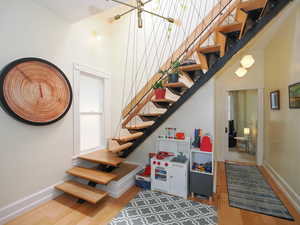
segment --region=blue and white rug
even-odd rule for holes
[[[293,221],[294,220],[287,209],[282,202],[276,195],[259,170],[256,166],[244,166],[226,163],[226,169],[228,190],[229,202],[230,206],[251,211],[267,215],[289,220]]]
[[[157,192],[147,191],[142,191],[123,209],[117,217],[115,217],[109,225],[217,225],[217,215],[216,211],[214,207],[202,204],[197,202],[186,200],[182,198],[169,195]]]

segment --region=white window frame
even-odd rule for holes
[[[79,98],[80,90],[80,77],[81,73],[89,74],[89,76],[103,79],[104,91],[103,100],[104,104],[102,113],[96,113],[92,112],[83,114],[93,115],[100,114],[103,116],[103,128],[105,145],[104,148],[106,148],[107,144],[106,140],[110,137],[111,129],[111,123],[110,125],[111,118],[110,107],[111,91],[111,87],[110,74],[101,71],[91,67],[74,63],[73,66],[73,95],[74,99],[73,106],[73,121],[74,125],[73,140],[73,158],[77,158],[80,154],[85,154],[99,150],[101,150],[97,148],[91,149],[84,152],[80,152],[80,115],[84,113],[80,113],[80,96]]]

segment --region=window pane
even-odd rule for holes
[[[102,123],[103,123],[101,115],[81,115],[80,118],[80,148],[81,152],[95,148],[100,147],[104,147],[104,137],[102,127]]]
[[[103,86],[103,79],[95,77],[89,76],[88,74],[82,73],[81,72],[80,81],[80,112],[102,112],[103,110]]]

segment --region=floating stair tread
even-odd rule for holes
[[[130,125],[126,126],[126,129],[133,130],[138,130],[147,128],[153,125],[154,123],[154,121],[148,121],[150,122],[145,122],[140,124],[134,125]]]
[[[152,99],[151,101],[155,103],[173,103],[176,101],[169,99],[165,98],[163,99]]]
[[[164,87],[171,88],[187,88],[187,86],[182,82],[178,82],[174,83],[168,83],[164,84]]]
[[[238,8],[241,8],[245,10],[246,11],[250,11],[258,9],[261,9],[265,7],[267,0],[250,0],[248,1],[239,3]]]
[[[101,150],[87,154],[79,156],[79,158],[85,160],[90,161],[96,163],[113,166],[115,167],[117,166],[125,160],[117,156],[113,153],[108,151],[107,149],[102,149],[104,150]]]
[[[96,204],[97,203],[107,195],[107,193],[103,191],[97,189],[74,181],[66,181],[65,183],[58,185],[55,188],[69,194],[73,196],[87,201],[91,203]]]
[[[123,144],[112,148],[108,150],[108,151],[116,153],[118,153],[129,148],[134,144],[130,142],[127,143]]]
[[[195,64],[191,65],[181,66],[178,68],[182,71],[190,71],[201,70],[202,68],[201,64]]]
[[[231,24],[218,26],[216,29],[216,31],[219,31],[225,33],[229,33],[239,31],[243,28],[243,23],[233,23]]]
[[[152,117],[158,117],[164,114],[165,113],[142,113],[140,114],[139,115],[139,116]]]
[[[113,140],[119,141],[122,142],[126,142],[137,139],[143,135],[145,133],[141,132],[139,132],[134,134],[123,136],[113,138]]]
[[[116,175],[109,173],[108,173],[94,169],[87,168],[81,167],[75,167],[73,168],[68,170],[67,173],[72,175],[78,177],[91,181],[95,182],[99,184],[107,184],[111,181],[116,178]]]
[[[203,47],[199,47],[198,50],[200,53],[208,54],[209,53],[219,52],[221,48],[221,46],[219,45],[211,45],[209,46]]]

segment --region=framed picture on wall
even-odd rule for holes
[[[270,93],[270,101],[271,109],[274,110],[280,110],[280,92],[281,91],[277,90]]]
[[[290,85],[289,88],[289,107],[292,109],[300,109],[300,83],[295,83],[297,84]]]

